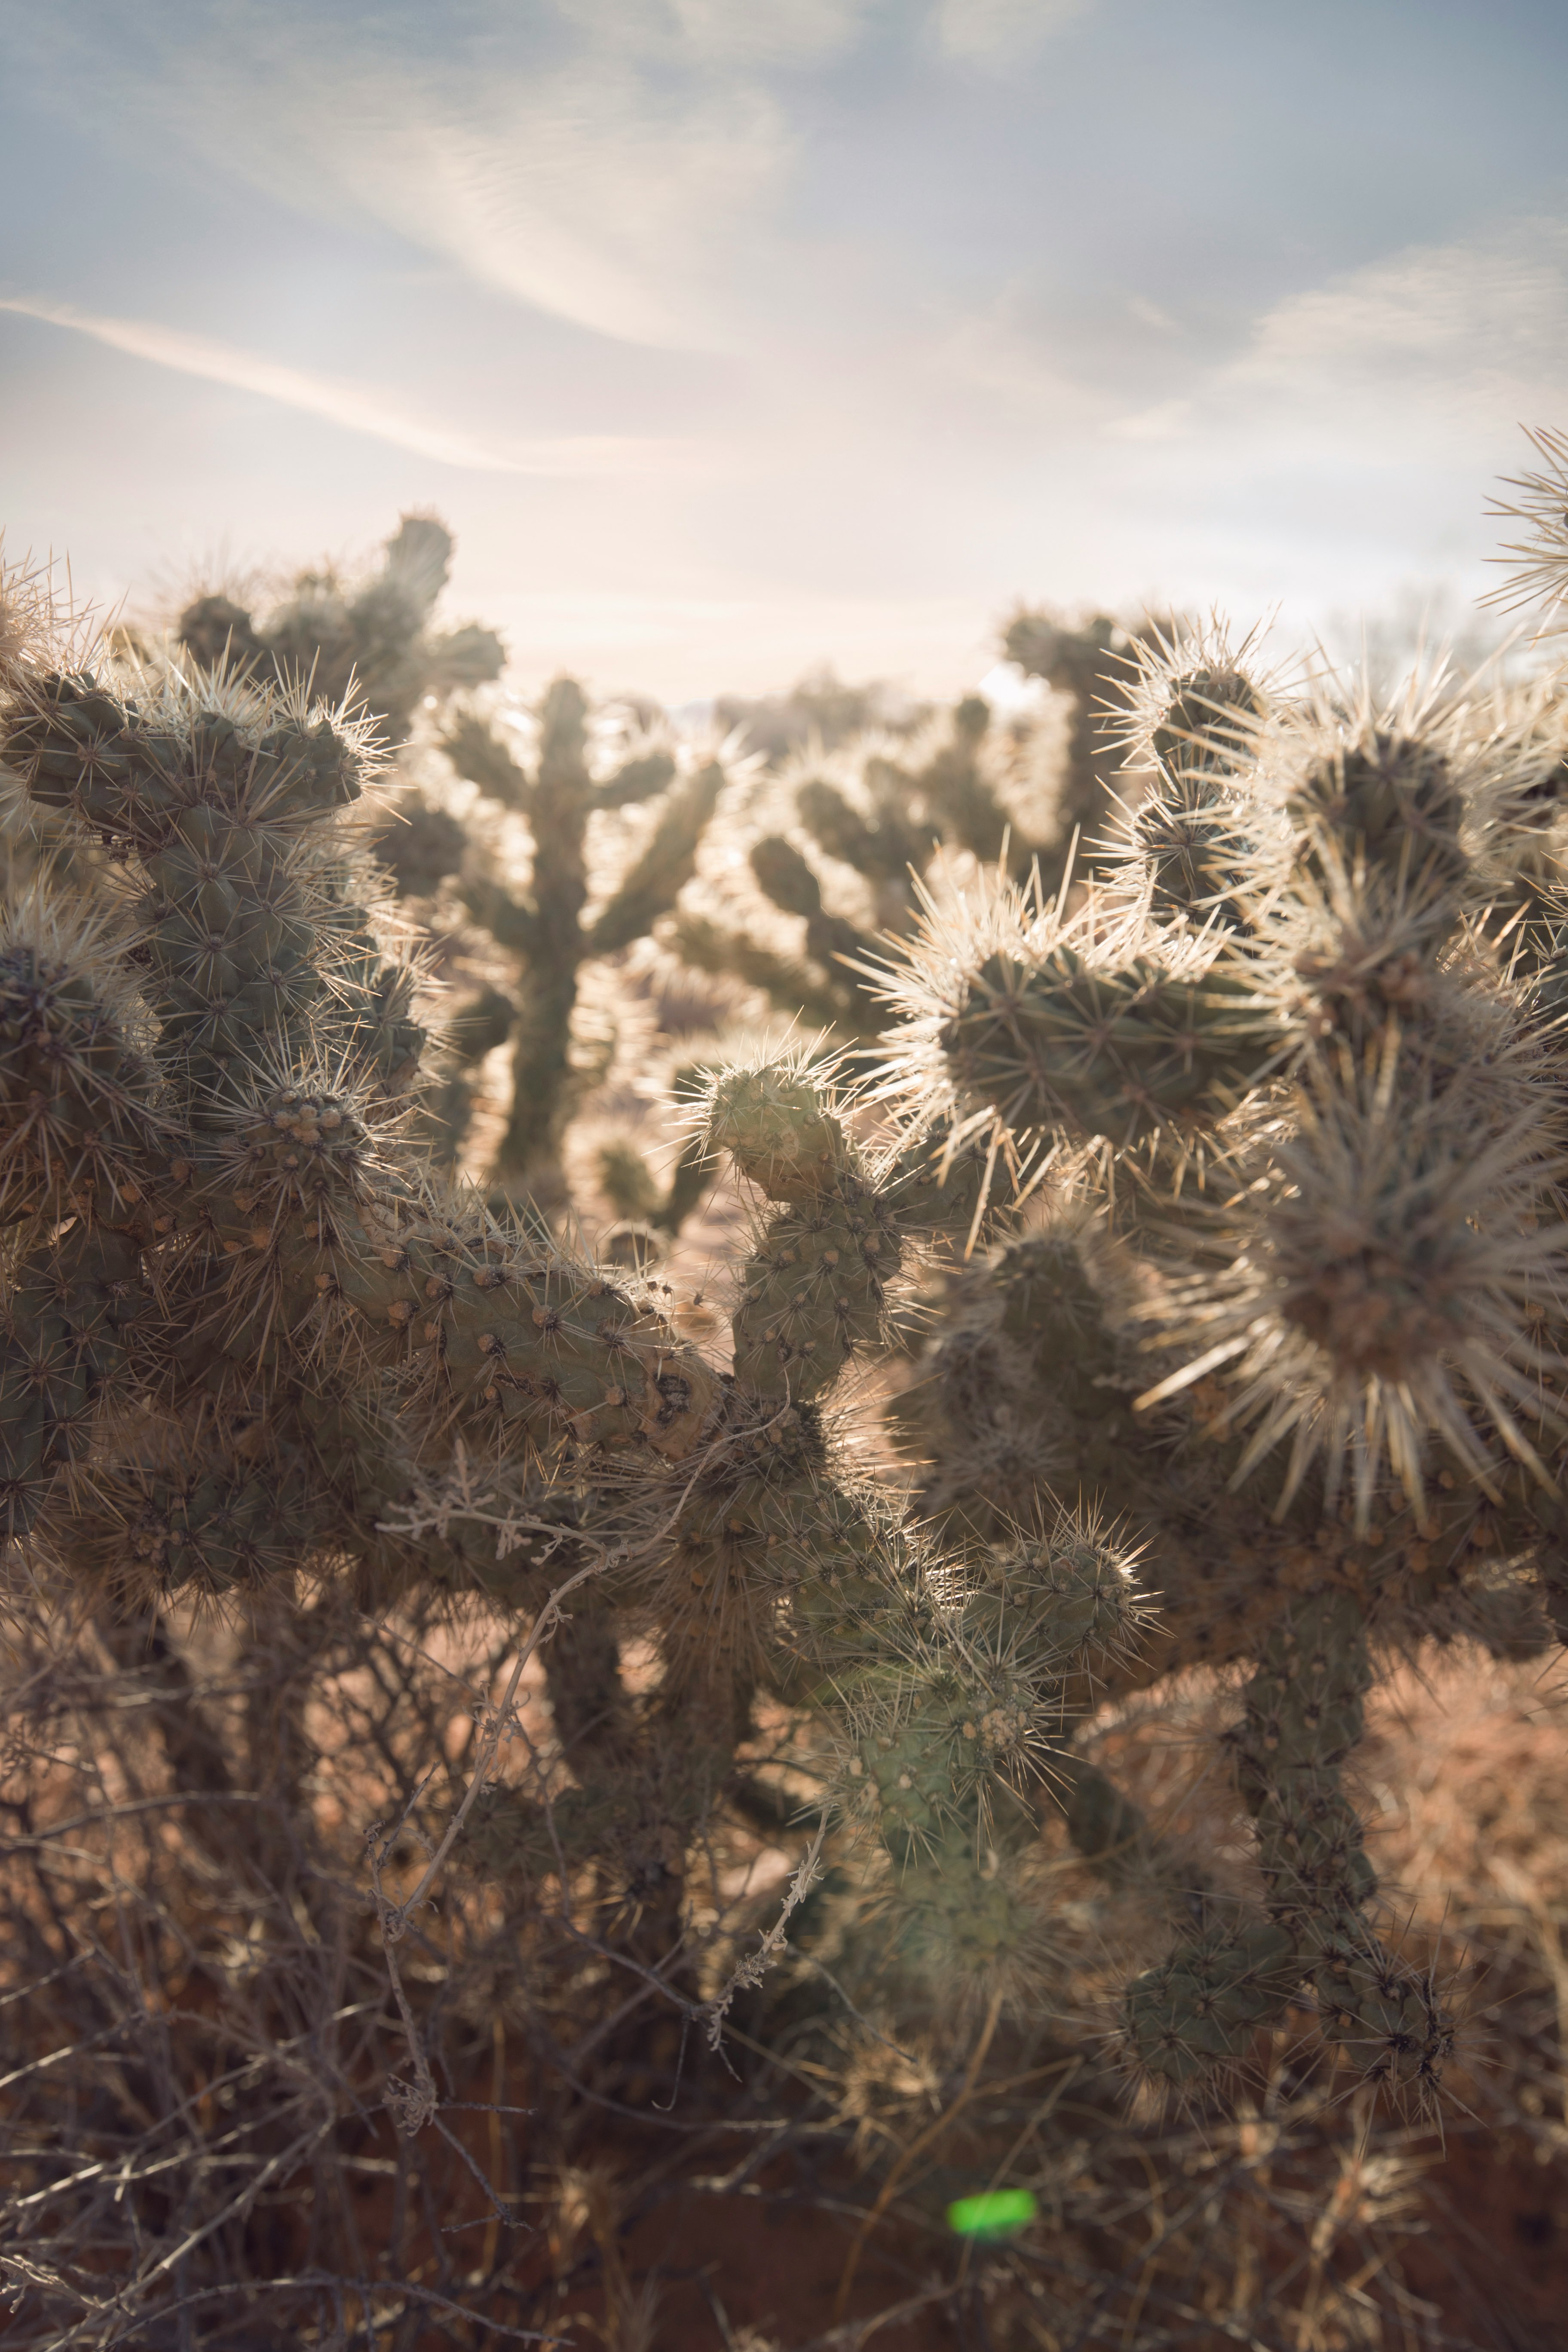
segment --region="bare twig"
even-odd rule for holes
[[[759,1985],[786,1947],[786,1923],[821,1875],[823,1848],[828,1825],[829,1811],[825,1808],[812,1843],[797,1865],[776,1922],[763,1934],[758,1949],[742,1959],[720,1993],[702,2006],[710,2050],[719,2050],[724,2021],[738,1992]]]

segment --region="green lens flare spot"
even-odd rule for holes
[[[997,2240],[1013,2234],[1036,2218],[1038,2208],[1034,2195],[1026,2189],[1016,2189],[985,2192],[957,2200],[946,2208],[947,2225],[957,2234],[983,2240]]]

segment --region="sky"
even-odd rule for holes
[[[1018,602],[1274,613],[1296,635],[1414,596],[1450,617],[1488,586],[1489,488],[1529,460],[1521,425],[1568,425],[1568,9],[1551,0],[0,0],[0,518],[8,555],[68,559],[74,592],[149,614],[223,575],[370,555],[407,508],[437,510],[458,533],[449,614],[500,627],[524,692],[560,669],[673,702],[781,687],[815,664],[948,693],[985,674]]]

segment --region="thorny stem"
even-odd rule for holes
[[[704,2005],[710,2050],[719,2050],[724,2021],[738,1991],[758,1985],[786,1944],[786,1923],[821,1875],[822,1851],[829,1822],[828,1811],[825,1808],[812,1843],[796,1868],[776,1922],[763,1933],[758,1950],[742,1959],[721,1992]]]
[[[373,1890],[389,1973],[416,2076],[413,2087],[395,2080],[388,2084],[388,2105],[399,2133],[411,2138],[434,2117],[440,2101],[396,1964],[394,1948],[406,1932],[410,1917],[425,1902],[488,1780],[510,1721],[524,1670],[545,1638],[563,1621],[563,1603],[573,1591],[613,1565],[622,1566],[653,1550],[673,1532],[700,1476],[741,1433],[717,1438],[695,1465],[676,1503],[653,1532],[639,1543],[609,1547],[583,1533],[511,1513],[501,1518],[483,1507],[492,1497],[472,1494],[466,1452],[458,1441],[455,1501],[432,1498],[429,1511],[384,1524],[379,1531],[412,1535],[458,1517],[498,1528],[498,1554],[503,1557],[523,1535],[537,1533],[585,1547],[597,1554],[549,1594],[514,1662],[504,1693],[481,1739],[467,1789],[414,1890],[395,1906],[384,1895],[381,1875],[391,1847],[429,1781],[416,1788],[390,1832],[374,1822],[367,1833]],[[745,1972],[775,1948],[765,1939],[763,1952],[739,1969],[723,2005],[726,2009]],[[786,1917],[813,1883],[798,1874],[783,1915]],[[815,1869],[826,1825],[826,1814],[810,1858]]]

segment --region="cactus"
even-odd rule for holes
[[[908,933],[917,919],[923,883],[942,853],[959,853],[987,865],[1005,856],[1010,873],[1027,877],[1038,849],[1008,807],[1002,777],[1003,756],[988,704],[972,694],[905,743],[877,736],[847,741],[833,758],[814,744],[786,764],[764,809],[776,829],[757,833],[746,854],[752,884],[770,911],[801,924],[799,958],[775,948],[742,912],[721,923],[700,902],[683,902],[672,929],[672,943],[687,962],[762,989],[779,1010],[848,1037],[869,1037],[882,1025],[879,1003],[867,964],[882,935]],[[858,878],[861,904],[855,920],[825,903],[821,859],[846,868]]]
[[[512,1102],[492,1176],[502,1190],[558,1191],[559,1145],[577,1087],[573,1061],[573,1024],[583,966],[594,959],[616,956],[646,936],[688,880],[725,778],[721,761],[710,757],[679,772],[674,751],[656,737],[642,738],[605,775],[594,772],[587,700],[575,682],[563,677],[549,687],[540,709],[537,760],[530,770],[519,764],[491,725],[472,711],[458,718],[444,744],[458,772],[495,803],[523,816],[532,842],[532,872],[526,894],[510,887],[471,841],[458,859],[450,887],[468,919],[521,968],[521,1003],[500,1035],[511,1039]],[[592,908],[586,836],[594,815],[656,803],[647,835],[607,899]],[[477,1003],[469,1019],[473,1046],[458,1033],[459,1058],[468,1062],[495,1041],[500,1022],[484,1023]],[[694,1204],[695,1186],[686,1181],[658,1206],[677,1225]],[[450,1158],[459,1131],[460,1110],[448,1110],[444,1149]]]
[[[193,666],[204,672],[228,672],[299,687],[332,707],[351,695],[389,742],[405,739],[417,707],[497,678],[504,665],[505,652],[497,635],[474,624],[441,633],[430,628],[432,611],[447,582],[454,541],[445,526],[432,516],[410,512],[386,544],[380,571],[355,583],[331,569],[299,573],[282,601],[258,624],[253,613],[225,593],[204,593],[184,607],[175,632]]]
[[[929,717],[929,710],[897,689],[878,682],[858,687],[842,682],[831,667],[824,667],[801,678],[786,694],[751,698],[731,696],[721,698],[714,706],[715,721],[727,731],[743,730],[748,742],[773,769],[786,765],[794,755],[810,748],[831,751],[858,736],[874,732],[886,736],[909,735]]]
[[[659,1319],[636,1298],[552,1250],[542,1228],[496,1226],[475,1203],[442,1201],[398,1130],[424,1044],[409,1006],[415,974],[380,956],[374,877],[347,820],[376,757],[364,728],[286,692],[231,680],[207,688],[172,673],[110,678],[17,666],[9,677],[4,756],[26,790],[110,846],[101,909],[73,922],[38,888],[9,914],[5,962],[12,997],[5,1165],[16,1240],[8,1314],[7,1491],[12,1525],[77,1558],[111,1553],[127,1578],[195,1575],[223,1591],[269,1557],[340,1542],[369,1567],[388,1559],[375,1519],[436,1432],[477,1420],[552,1445],[593,1423],[612,1444],[648,1422],[648,1445],[681,1453],[700,1429],[713,1379],[697,1362],[664,1369]],[[270,1487],[297,1543],[251,1544],[252,1496]]]
[[[404,782],[369,843],[398,893],[427,914],[446,884],[493,962],[522,965],[520,991],[489,979],[454,1001],[444,1024],[442,1066],[422,1113],[429,1141],[445,1165],[459,1158],[473,1109],[475,1068],[499,1045],[512,1044],[513,1104],[493,1173],[500,1186],[558,1192],[558,1148],[572,1091],[571,1041],[579,967],[587,958],[615,953],[644,935],[686,880],[721,777],[712,761],[679,782],[670,751],[650,738],[606,776],[590,775],[586,700],[574,682],[559,679],[543,698],[537,767],[526,774],[489,721],[468,703],[448,719],[441,742],[462,775],[501,808],[524,815],[533,840],[532,889],[509,888],[470,829],[418,782]],[[355,586],[331,572],[300,573],[286,599],[260,624],[229,596],[197,598],[181,615],[177,637],[197,671],[280,682],[332,707],[350,696],[381,742],[400,743],[421,709],[447,712],[454,698],[499,677],[505,653],[495,633],[470,625],[443,634],[431,629],[431,613],[448,576],[452,537],[435,518],[408,514],[386,546],[381,572]],[[589,919],[584,836],[593,812],[623,808],[664,794],[653,833],[611,901]]]
[[[1025,672],[1070,699],[1071,708],[1049,841],[1042,844],[1041,869],[1047,895],[1058,888],[1075,835],[1092,844],[1108,835],[1122,809],[1116,784],[1124,754],[1152,751],[1162,760],[1167,748],[1159,739],[1145,744],[1127,733],[1128,705],[1142,652],[1172,644],[1173,625],[1149,618],[1130,631],[1105,614],[1094,614],[1075,626],[1046,610],[1017,611],[1004,633],[1004,654]],[[1196,729],[1189,729],[1189,704],[1178,696],[1159,717],[1166,730],[1184,742],[1215,740],[1205,683],[1194,697],[1205,714]],[[1203,658],[1207,647],[1195,644],[1182,666],[1190,673],[1214,667]],[[1171,770],[1172,782],[1191,760],[1190,750]],[[1184,657],[1190,643],[1184,633]]]
[[[1540,843],[1519,811],[1552,804],[1563,706],[1534,687],[1502,695],[1432,685],[1385,709],[1331,683],[1290,698],[1247,688],[1209,632],[1143,650],[1144,751],[1168,809],[1199,782],[1224,836],[1223,910],[1207,872],[1181,873],[1136,827],[1076,913],[1001,883],[956,913],[931,918],[886,985],[898,1013],[879,1085],[913,1123],[992,1138],[1000,1158],[1051,1175],[1035,1234],[948,1279],[935,1337],[894,1421],[942,1528],[994,1540],[1031,1485],[1090,1494],[1142,1534],[1158,1631],[1109,1675],[1112,1687],[1198,1660],[1251,1662],[1243,1720],[1229,1741],[1242,1801],[1255,1822],[1263,1904],[1252,1916],[1194,1886],[1173,1953],[1128,1990],[1127,2047],[1148,2076],[1182,2092],[1237,2061],[1292,1997],[1311,1999],[1343,2063],[1419,2100],[1438,2074],[1452,2032],[1433,1984],[1380,1943],[1369,1916],[1378,1890],[1342,1772],[1361,1734],[1362,1701],[1381,1654],[1424,1637],[1535,1642],[1562,1587],[1556,1380],[1568,1236],[1557,1206],[1556,1034],[1542,1006],[1552,944],[1529,926],[1542,900]],[[1479,1556],[1495,1549],[1516,1565],[1512,1624],[1490,1615]]]
[[[1429,2108],[1454,2036],[1449,1991],[1396,1945],[1357,1801],[1366,1701],[1392,1659],[1458,1637],[1531,1656],[1568,1634],[1559,1393],[1564,1277],[1556,798],[1568,738],[1559,687],[1428,684],[1384,707],[1342,680],[1286,693],[1213,628],[1145,638],[1129,702],[1157,817],[1125,825],[1076,893],[994,871],[926,909],[881,969],[891,1017],[876,1074],[852,1086],[839,1060],[770,1049],[703,1077],[690,1160],[727,1159],[752,1213],[729,1275],[732,1348],[723,1362],[686,1338],[673,1295],[562,1244],[537,1211],[450,1185],[410,1117],[430,1062],[410,968],[383,950],[383,886],[356,828],[380,751],[368,730],[285,683],[7,655],[0,758],[76,845],[70,903],[41,875],[10,907],[0,945],[0,1194],[9,1228],[0,1405],[7,1531],[31,1574],[95,1605],[298,1608],[305,1580],[378,1612],[474,1601],[542,1635],[555,1752],[480,1791],[452,1865],[528,1888],[573,1947],[548,1963],[567,2005],[607,1960],[720,2037],[742,1984],[751,2042],[769,2026],[765,1971],[795,1946],[780,2011],[799,2025],[810,1965],[855,2013],[947,2041],[984,2018],[945,2126],[969,2100],[994,2031],[1017,2033],[1028,2083],[1045,2014],[1068,2019],[1087,2081],[1099,2026],[1147,2092],[1209,2100],[1287,2029],[1336,2083]],[[564,682],[547,697],[536,774],[469,746],[534,824],[539,928],[525,940],[542,1011],[526,1041],[543,1100],[582,953],[634,936],[686,859],[718,783],[705,770],[672,793],[640,864],[587,927],[585,707]],[[1119,1784],[1099,1711],[1202,1669],[1229,1712],[1210,1753],[1230,1834],[1199,1855]],[[775,1934],[723,1984],[690,1895],[698,1854],[747,1831],[786,1838],[797,1805],[817,1826]],[[887,1478],[865,1436],[876,1366],[902,1350],[910,1377],[886,1414],[907,1475]],[[476,921],[527,926],[467,875]],[[564,1622],[548,1596],[570,1574],[584,1580]],[[592,2032],[623,2030],[620,1979]],[[984,2179],[1011,2131],[971,2145]],[[622,1164],[627,1205],[659,1209]]]
[[[1253,1664],[1236,1769],[1259,1838],[1258,1916],[1189,1905],[1173,1954],[1128,1992],[1128,2042],[1150,2074],[1188,2089],[1309,1984],[1339,2046],[1377,2077],[1424,2093],[1448,2034],[1435,1996],[1380,1949],[1366,1916],[1375,1887],[1339,1775],[1355,1739],[1373,1644],[1458,1622],[1468,1541],[1483,1512],[1521,1556],[1550,1546],[1555,1523],[1536,1375],[1563,1246],[1540,1095],[1551,1046],[1468,908],[1470,845],[1498,816],[1499,750],[1447,703],[1386,714],[1303,706],[1260,719],[1255,747],[1258,834],[1233,814],[1239,925],[1161,923],[1151,901],[1065,912],[1007,881],[923,934],[888,984],[900,1008],[879,1090],[903,1112],[900,1136],[869,1149],[832,1066],[774,1055],[713,1074],[702,1134],[762,1204],[735,1285],[732,1371],[721,1380],[640,1287],[437,1184],[404,1118],[423,1051],[407,971],[379,955],[374,887],[352,821],[375,750],[343,718],[256,686],[68,675],[16,667],[4,754],[25,787],[112,847],[101,909],[71,926],[37,892],[13,914],[7,1169],[19,1229],[9,1307],[7,1497],[12,1527],[66,1570],[143,1591],[257,1591],[308,1559],[350,1559],[366,1591],[421,1580],[533,1593],[535,1538],[500,1580],[475,1562],[457,1513],[415,1509],[463,1439],[563,1542],[622,1528],[630,1551],[600,1589],[601,1633],[562,1643],[550,1670],[563,1722],[581,1724],[583,1791],[552,1834],[598,1839],[623,1769],[648,1836],[662,1789],[679,1844],[698,1785],[672,1756],[699,1694],[704,1788],[721,1784],[765,1693],[818,1723],[849,1836],[871,1837],[908,1897],[893,1964],[936,1973],[992,1940],[995,1984],[1023,1999],[1052,1942],[1032,1852],[1041,1818],[1087,1822],[1072,1737],[1095,1697],[1199,1656]],[[868,1486],[835,1421],[846,1380],[891,1345],[901,1292],[936,1279],[941,1328],[903,1425],[936,1444],[923,1532]],[[582,698],[557,688],[547,709],[541,789],[581,803]],[[1005,1171],[1054,1156],[1043,1223],[1001,1230]],[[634,1629],[658,1644],[664,1678],[628,1715],[614,1659]],[[1288,1435],[1291,1456],[1277,1498],[1258,1495],[1259,1464]],[[1434,1496],[1426,1456],[1436,1440],[1463,1479]],[[1310,1577],[1283,1570],[1321,1523]],[[1397,1548],[1365,1554],[1374,1509]]]

